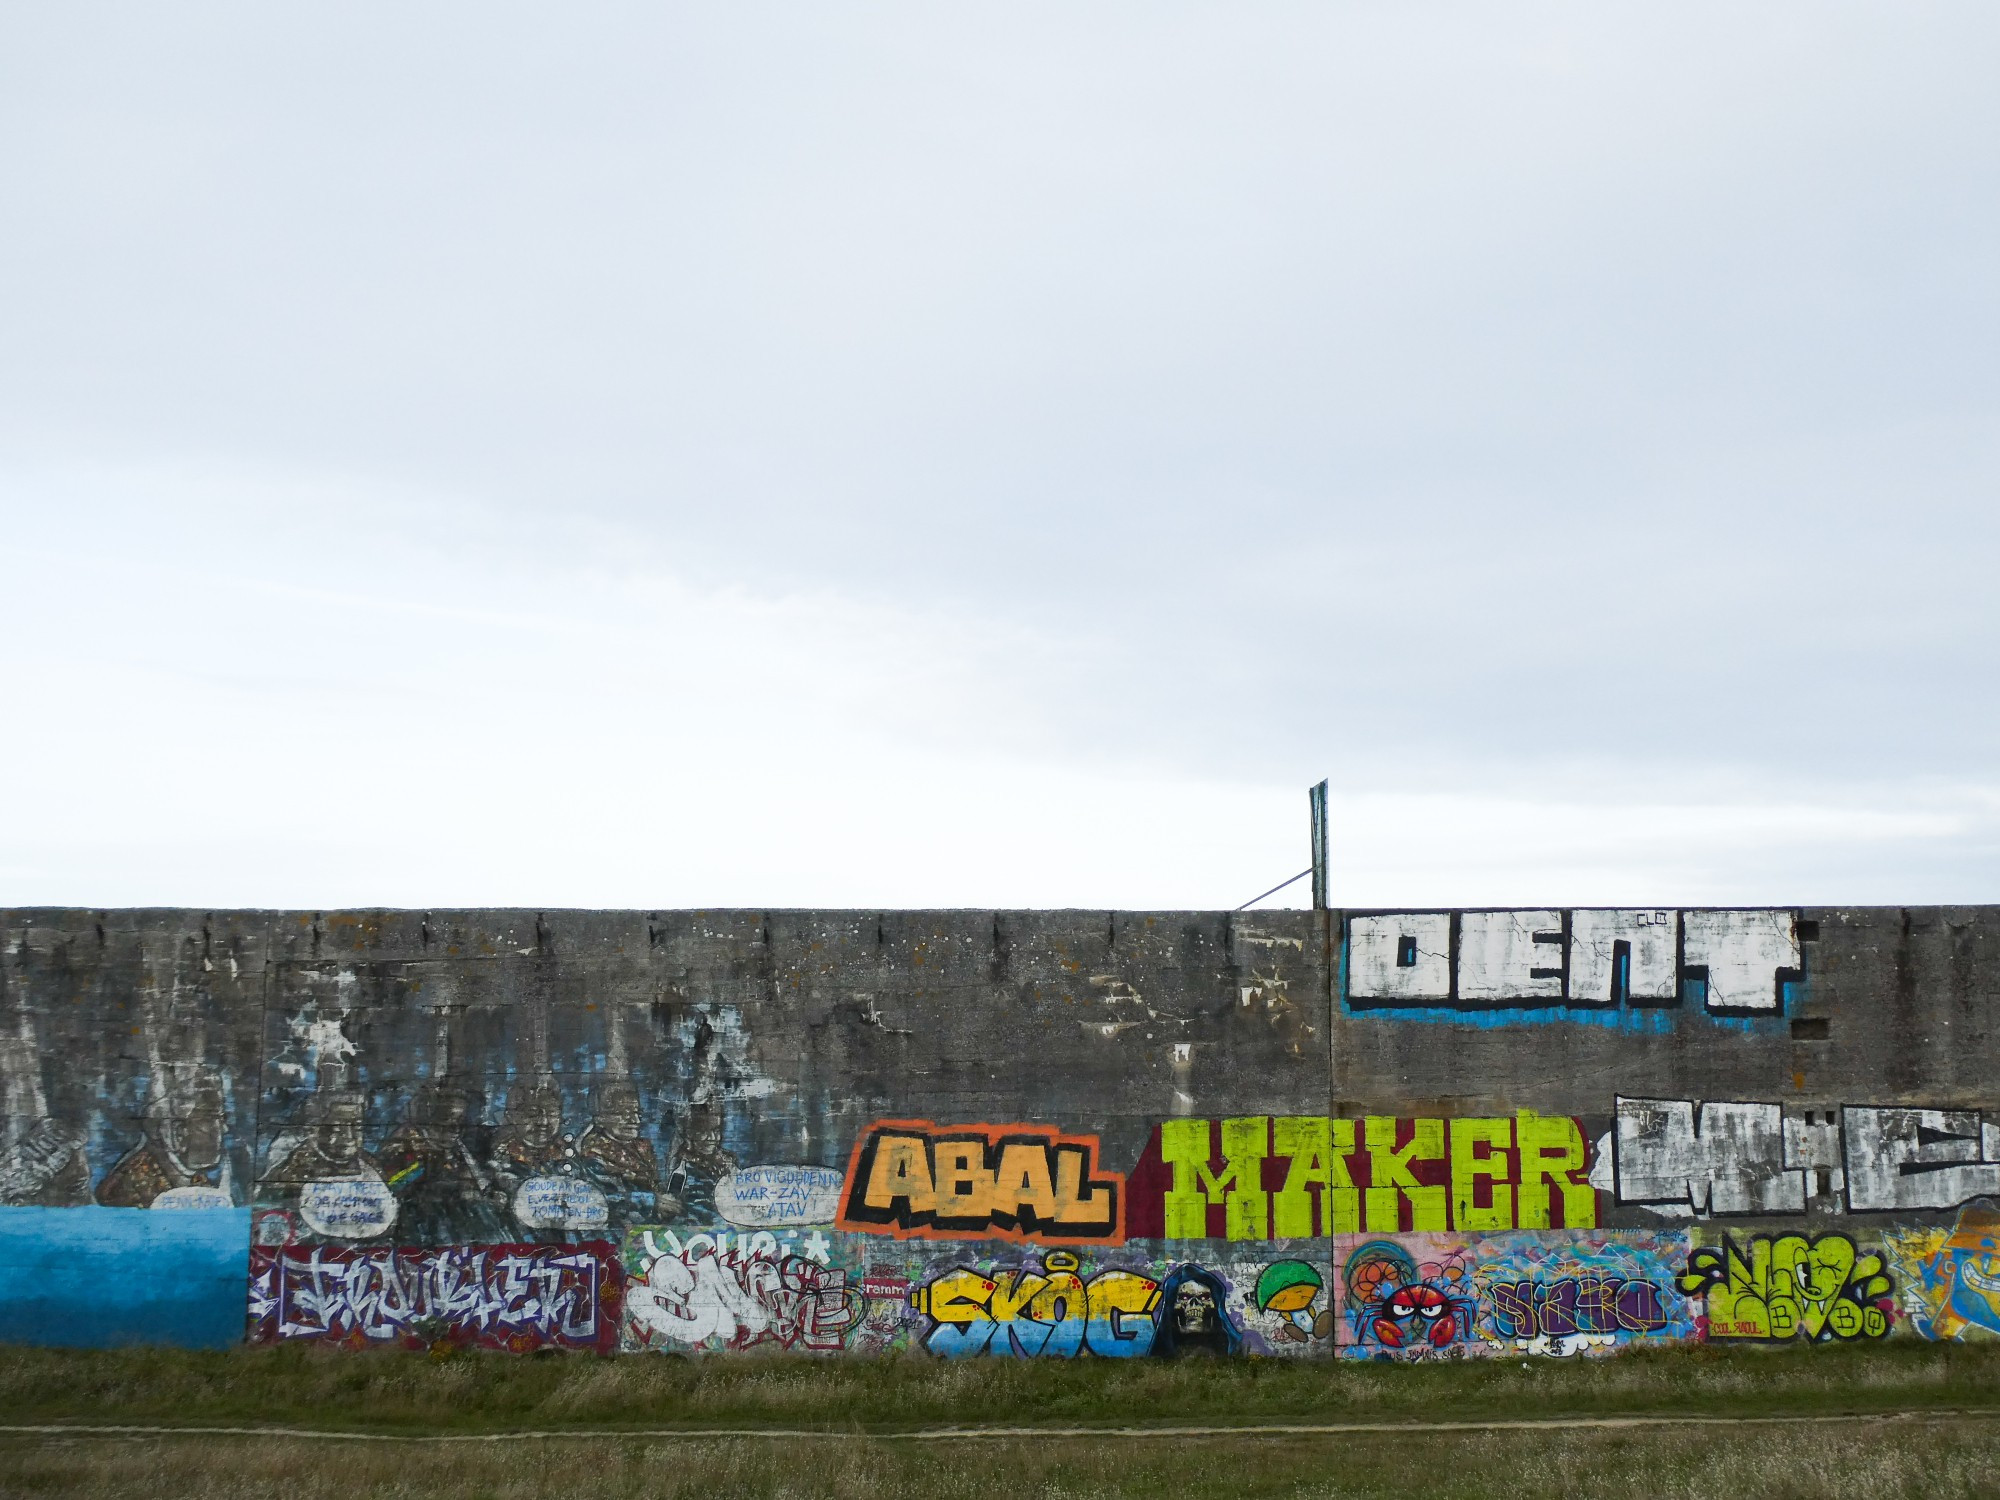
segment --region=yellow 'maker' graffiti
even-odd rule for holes
[[[1596,1190],[1588,1184],[1588,1142],[1575,1119],[1521,1111],[1512,1117],[1444,1119],[1277,1117],[1166,1121],[1159,1128],[1160,1159],[1172,1170],[1159,1232],[1170,1238],[1269,1239],[1363,1232],[1485,1231],[1518,1228],[1594,1228],[1597,1224]],[[1213,1224],[1210,1210],[1220,1205],[1222,1224]],[[1215,1165],[1218,1124],[1221,1165]]]

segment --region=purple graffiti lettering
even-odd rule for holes
[[[1514,1284],[1496,1283],[1489,1288],[1488,1296],[1497,1331],[1505,1338],[1532,1338],[1539,1332],[1535,1303],[1538,1290],[1532,1282],[1523,1281]]]
[[[260,1342],[303,1339],[360,1344],[445,1338],[516,1348],[541,1346],[610,1347],[616,1328],[601,1306],[616,1299],[619,1274],[613,1246],[591,1243],[582,1245],[457,1247],[430,1249],[344,1249],[321,1246],[258,1247],[253,1250],[250,1303],[251,1338]]]
[[[1544,1284],[1527,1281],[1490,1283],[1485,1292],[1495,1334],[1504,1338],[1560,1337],[1575,1334],[1598,1335],[1658,1331],[1671,1321],[1658,1287],[1649,1282],[1613,1276],[1564,1277]]]
[[[1658,1288],[1652,1283],[1639,1280],[1628,1280],[1620,1284],[1614,1303],[1618,1324],[1624,1331],[1649,1332],[1665,1327],[1669,1318]]]

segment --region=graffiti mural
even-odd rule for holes
[[[1124,1238],[1124,1177],[1100,1170],[1097,1137],[1065,1135],[1052,1127],[984,1124],[943,1127],[924,1121],[884,1121],[871,1126],[856,1143],[847,1175],[839,1227],[854,1232],[937,1239],[988,1238],[1032,1240],[1051,1244],[1118,1243]]]
[[[1345,971],[1347,1003],[1352,1009],[1397,1011],[1660,1007],[1689,1003],[1715,1016],[1782,1015],[1788,987],[1803,981],[1804,967],[1797,914],[1782,910],[1622,910],[1578,909],[1366,913],[1349,916]]]
[[[839,1353],[864,1314],[866,1295],[835,1256],[843,1237],[826,1227],[749,1232],[722,1227],[683,1233],[663,1226],[628,1230],[624,1251],[627,1280],[623,1345],[628,1350],[739,1352],[760,1347],[806,1353]]]
[[[1463,1358],[1477,1339],[1473,1260],[1464,1246],[1443,1236],[1410,1235],[1397,1238],[1348,1238],[1334,1241],[1344,1321],[1340,1341],[1350,1352],[1383,1359]]]
[[[1686,1232],[1519,1232],[1457,1237],[1443,1235],[1353,1236],[1333,1241],[1340,1297],[1339,1352],[1354,1358],[1464,1358],[1504,1354],[1567,1355],[1607,1352],[1633,1344],[1691,1340],[1698,1334],[1693,1309],[1677,1285],[1690,1248]]]
[[[983,1354],[1072,1358],[1084,1352],[1111,1359],[1146,1355],[1152,1347],[1161,1283],[1140,1271],[1108,1268],[1083,1277],[1076,1254],[1052,1249],[1038,1263],[987,1272],[973,1266],[956,1266],[911,1289],[911,1307],[932,1324],[921,1345],[932,1353],[951,1358]]]
[[[227,1113],[222,1077],[217,1069],[200,1063],[176,1068],[163,1068],[158,1086],[148,1091],[138,1142],[111,1167],[96,1187],[95,1198],[101,1205],[140,1208],[227,1207],[234,1203],[231,1187],[224,1185]]]
[[[183,913],[135,921],[135,914],[42,914],[37,920],[9,922],[0,950],[0,1342],[108,1347],[137,1342],[219,1348],[240,1340],[247,1272],[250,1168],[262,979],[255,937],[240,919]]]
[[[1691,1340],[1696,1336],[1695,1319],[1677,1280],[1690,1248],[1686,1232],[1651,1233],[1642,1231],[1583,1235],[1504,1234],[1482,1237],[1475,1243],[1479,1334],[1493,1352],[1565,1355],[1606,1351],[1635,1344]]]
[[[726,1183],[749,1188],[728,1201],[742,1208],[761,1195],[786,1213],[779,1196],[799,1187],[757,1172],[739,1182],[731,1134],[749,1129],[748,1103],[772,1088],[749,1062],[741,1013],[727,1005],[659,1002],[654,989],[597,991],[557,985],[548,967],[527,962],[468,968],[466,983],[432,998],[421,965],[368,969],[325,960],[294,967],[291,1004],[269,1016],[257,1207],[283,1218],[259,1219],[260,1233],[273,1243],[394,1244],[566,1243],[621,1235],[632,1226],[709,1221]],[[831,1218],[831,1206],[818,1205],[813,1221]]]
[[[2000,1337],[2000,1205],[1983,1199],[1961,1210],[1953,1227],[1905,1230],[1884,1237],[1895,1273],[1901,1282],[1902,1308],[1914,1332],[1925,1338],[1937,1340]]]
[[[307,1246],[258,1247],[251,1252],[248,1337],[254,1342],[320,1341],[354,1347],[385,1344],[419,1347],[444,1341],[526,1352],[545,1347],[614,1349],[622,1278],[614,1246],[600,1242],[558,1246],[518,1245],[366,1249]]]
[[[1742,1340],[1815,1342],[1885,1337],[1894,1318],[1893,1282],[1881,1253],[1859,1249],[1850,1237],[1841,1233],[1732,1236],[1726,1233],[1712,1242],[1699,1243],[1691,1252],[1679,1286],[1688,1296],[1705,1299],[1705,1314],[1700,1320],[1703,1336],[1712,1341]]]
[[[243,931],[207,920],[184,932],[113,933],[99,920],[82,952],[80,935],[16,933],[0,962],[0,1208],[230,1209],[247,1202],[249,1146],[234,1081],[255,1074],[258,980]],[[64,1027],[62,1009],[102,1001],[117,1015],[114,1027]]]
[[[1993,913],[1659,909],[1259,914],[463,913],[0,912],[0,1338],[39,1342],[304,1340],[342,1348],[447,1341],[519,1348],[1065,1358],[1568,1356],[1695,1339],[1732,1344],[2000,1337],[2000,1115],[1984,1027],[1965,1015],[1995,946]],[[941,996],[981,996],[934,1025]],[[1555,1020],[1569,1033],[1491,1034]]]
[[[1597,1146],[1601,1185],[1615,1189],[1615,1200],[1672,1217],[1948,1210],[1979,1196],[2000,1193],[2000,1130],[1976,1112],[1876,1106],[1794,1111],[1775,1103],[1617,1098],[1614,1128]]]
[[[836,1233],[835,1260],[847,1256],[862,1308],[843,1345],[848,1353],[923,1352],[941,1357],[1076,1358],[1185,1358],[1251,1354],[1296,1357],[1330,1353],[1333,1329],[1322,1242],[1284,1241],[1242,1250],[1222,1245],[1213,1259],[1187,1259],[1162,1242],[1126,1242],[1123,1246],[1066,1248],[999,1242],[950,1246]]]
[[[1334,1317],[1330,1307],[1322,1309],[1319,1305],[1324,1289],[1324,1280],[1317,1268],[1304,1260],[1289,1259],[1273,1262],[1258,1277],[1254,1297],[1257,1311],[1278,1316],[1277,1337],[1286,1342],[1299,1343],[1331,1337]]]
[[[1444,1119],[1281,1117],[1167,1121],[1160,1125],[1131,1177],[1127,1232],[1148,1238],[1248,1240],[1374,1232],[1594,1227],[1598,1197],[1590,1182],[1592,1147],[1578,1120],[1523,1111],[1511,1117]]]

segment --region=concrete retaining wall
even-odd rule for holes
[[[1774,1341],[2000,1334],[2000,1095],[1990,1024],[2000,928],[1994,908],[1803,910],[1268,912],[250,912],[23,910],[0,915],[0,1339],[45,1343],[311,1341],[349,1346],[458,1340],[508,1347],[1134,1356],[1211,1351],[1413,1358],[1599,1350],[1658,1340]]]

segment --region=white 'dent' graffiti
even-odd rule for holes
[[[1729,1014],[1777,1013],[1781,1005],[1781,985],[1803,973],[1797,918],[1790,910],[1577,909],[1409,912],[1350,916],[1348,923],[1346,997],[1359,1007],[1450,1007],[1474,1009],[1563,1005],[1586,1007],[1675,1004],[1684,978],[1703,982],[1708,1011]]]

